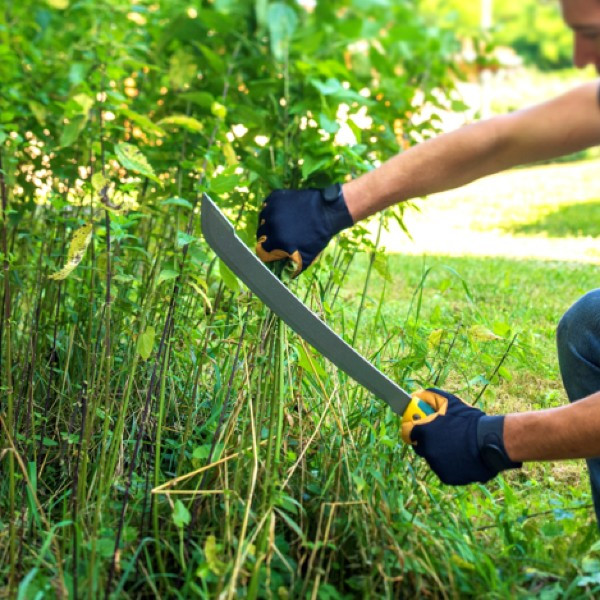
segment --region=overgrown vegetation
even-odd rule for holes
[[[578,485],[534,507],[534,511],[561,517],[543,529],[502,479],[488,488],[444,489],[400,441],[397,417],[320,359],[244,289],[203,243],[198,224],[197,198],[205,190],[218,200],[251,245],[261,200],[273,187],[320,184],[361,172],[433,127],[413,122],[415,90],[431,103],[452,86],[454,36],[422,24],[410,2],[319,2],[312,13],[292,3],[217,0],[213,3],[48,0],[5,4],[0,13],[0,193],[2,200],[2,395],[0,401],[0,588],[6,597],[248,597],[456,597],[492,593],[505,597],[542,590],[555,597],[594,594],[598,548],[590,546],[595,531],[576,518],[590,499]],[[426,268],[403,319],[388,320],[385,298],[393,280],[365,229],[359,226],[337,243],[301,281],[290,284],[302,298],[404,387],[459,384],[466,397],[486,402],[498,379],[510,376],[508,360],[532,358],[536,345],[516,338],[513,326],[488,321],[461,276],[448,268],[439,292],[452,289],[465,304],[461,318],[443,308],[425,317],[423,308],[430,277]],[[373,257],[359,272],[361,296],[369,300],[374,280],[383,282],[373,315],[368,304],[354,308],[344,292],[358,250]],[[516,475],[524,489],[541,485]],[[558,567],[547,556],[552,545]],[[570,560],[585,555],[583,566]]]

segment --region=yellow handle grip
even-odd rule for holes
[[[428,416],[435,413],[435,409],[423,400],[415,396],[413,396],[402,417],[402,423],[415,423]]]

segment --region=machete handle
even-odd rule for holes
[[[417,422],[435,413],[434,408],[424,401],[416,396],[413,396],[402,417],[402,422],[405,423]]]

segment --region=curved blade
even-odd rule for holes
[[[410,395],[359,354],[308,308],[287,288],[237,236],[233,227],[218,207],[205,193],[201,205],[201,221],[203,234],[207,242],[215,252],[240,280],[292,329],[339,368],[360,384],[384,401],[399,415],[403,414],[411,399]]]

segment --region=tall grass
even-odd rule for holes
[[[508,597],[536,589],[562,589],[568,598],[595,587],[572,584],[587,575],[567,558],[589,551],[594,529],[577,526],[577,516],[590,499],[575,488],[556,505],[568,515],[557,522],[557,531],[540,530],[540,516],[523,514],[524,504],[501,479],[490,486],[456,490],[440,487],[421,462],[400,442],[398,417],[326,363],[250,295],[224,286],[208,249],[206,263],[194,265],[194,275],[206,281],[206,298],[190,286],[179,282],[177,303],[160,267],[175,232],[157,234],[141,221],[138,234],[151,241],[152,261],[123,261],[125,249],[111,246],[112,258],[102,263],[97,236],[79,272],[61,284],[48,280],[43,231],[52,220],[37,218],[26,225],[38,240],[32,268],[24,271],[18,287],[33,292],[14,294],[4,321],[4,348],[11,331],[11,354],[3,357],[4,374],[10,369],[15,386],[13,407],[3,425],[2,490],[2,575],[8,589],[24,598],[42,594],[77,597],[280,597],[403,597],[409,594],[443,597],[480,596],[492,589],[495,597]],[[469,287],[451,268],[443,269],[452,282],[436,280],[426,265],[404,318],[389,320],[384,292],[372,298],[371,271],[352,271],[364,298],[356,311],[344,299],[333,316],[325,306],[335,292],[325,271],[294,285],[298,293],[339,331],[347,331],[361,350],[405,387],[473,381],[463,391],[473,399],[479,389],[497,386],[500,367],[519,357],[512,335],[481,337],[485,323]],[[430,313],[423,298],[449,289],[466,308],[458,322],[451,312]],[[555,569],[544,548],[559,532],[565,557]],[[139,336],[163,322],[150,354],[140,349]],[[382,267],[378,285],[390,286],[388,272]],[[518,474],[510,478],[517,487],[532,484]],[[64,250],[55,243],[50,260],[56,260]],[[109,264],[119,264],[119,277],[111,276]],[[551,501],[540,512],[556,510]]]

